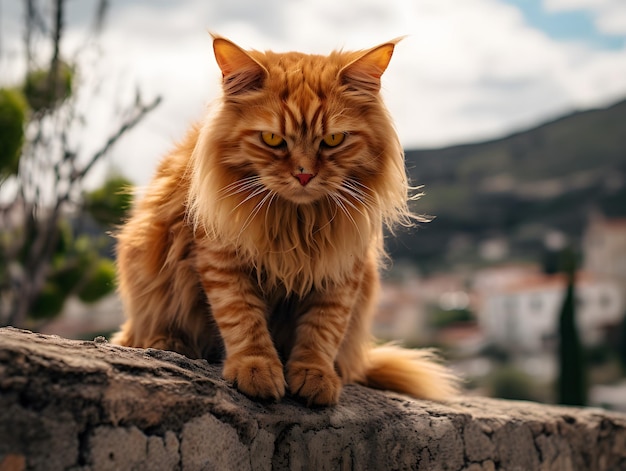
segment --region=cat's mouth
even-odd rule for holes
[[[323,194],[321,194],[319,186],[316,181],[316,174],[300,173],[292,175],[295,184],[289,186],[289,190],[285,196],[294,203],[299,204],[304,204],[311,203],[323,197]]]

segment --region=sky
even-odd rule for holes
[[[157,162],[192,122],[202,118],[208,103],[219,97],[221,76],[213,57],[209,31],[224,35],[246,49],[327,53],[334,49],[364,49],[404,35],[383,78],[383,94],[405,148],[432,148],[496,138],[522,130],[573,111],[606,106],[626,98],[626,0],[342,0],[237,0],[217,1],[195,0],[111,0],[111,9],[98,46],[98,56],[83,54],[85,84],[93,77],[100,77],[86,112],[88,125],[81,134],[83,151],[98,147],[116,121],[114,113],[138,88],[146,99],[159,95],[163,97],[163,104],[113,149],[111,165],[140,185],[147,184]],[[21,18],[23,1],[0,0],[0,86],[15,84],[23,74]],[[69,0],[64,51],[72,52],[85,42],[93,15],[94,0]]]

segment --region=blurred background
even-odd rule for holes
[[[224,1],[180,0],[0,0],[0,323],[73,338],[89,338],[114,331],[124,317],[115,294],[114,240],[110,235],[151,176],[159,159],[219,94],[220,73],[213,59],[209,31],[228,37],[245,48],[326,53],[334,49],[364,49],[405,34],[383,79],[383,93],[406,151],[406,163],[413,185],[423,185],[424,196],[413,204],[414,211],[435,217],[432,222],[389,236],[388,245],[393,261],[385,277],[375,328],[380,339],[400,339],[408,346],[436,346],[465,379],[468,393],[566,404],[599,406],[626,411],[626,3],[622,0],[370,0]]]

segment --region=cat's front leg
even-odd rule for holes
[[[266,319],[267,306],[250,278],[249,271],[238,264],[236,254],[204,247],[197,255],[197,268],[210,305],[212,314],[223,338],[226,354],[223,370],[223,375],[225,379],[234,383],[240,391],[250,396],[268,399],[280,399],[285,394],[285,383],[283,367],[271,338]]]
[[[360,282],[358,269],[353,278],[338,286],[333,287],[313,296],[309,309],[300,317],[296,332],[296,340],[287,364],[287,380],[291,393],[304,398],[309,405],[332,405],[338,402],[342,387],[342,382],[335,369],[335,360],[350,321],[350,317],[354,307],[354,301]]]

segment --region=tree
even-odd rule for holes
[[[618,350],[618,354],[624,375],[626,376],[626,312],[623,317],[620,325],[619,340]]]
[[[559,318],[559,368],[558,391],[558,402],[565,405],[584,406],[587,402],[587,389],[586,368],[583,349],[576,324],[576,304],[575,285],[576,263],[574,253],[570,250],[565,250],[563,259],[565,272],[567,277],[567,287]]]
[[[522,370],[510,365],[505,365],[496,369],[490,377],[490,385],[493,397],[511,400],[537,400],[534,391],[534,383],[532,378]]]
[[[0,207],[0,325],[25,326],[28,319],[45,319],[58,313],[67,297],[74,294],[86,301],[92,301],[111,289],[114,277],[112,262],[99,254],[100,237],[77,233],[74,222],[81,211],[85,211],[85,180],[97,162],[103,160],[113,146],[159,104],[160,96],[146,104],[137,90],[135,100],[124,107],[119,116],[119,122],[94,153],[86,154],[75,137],[87,119],[78,108],[78,91],[86,86],[77,79],[79,68],[78,61],[71,62],[62,56],[66,0],[49,0],[49,8],[44,8],[41,1],[25,0],[25,45],[27,72],[20,87],[0,90],[0,132],[2,139],[0,150],[0,201],[10,201]],[[102,29],[108,8],[108,0],[99,0],[94,17],[93,37]],[[50,57],[42,60],[36,53],[45,42],[52,47]],[[4,133],[12,137],[5,141]]]
[[[24,139],[24,128],[28,111],[28,104],[23,94],[18,89],[0,89],[0,181],[1,181],[17,173],[20,155]]]

